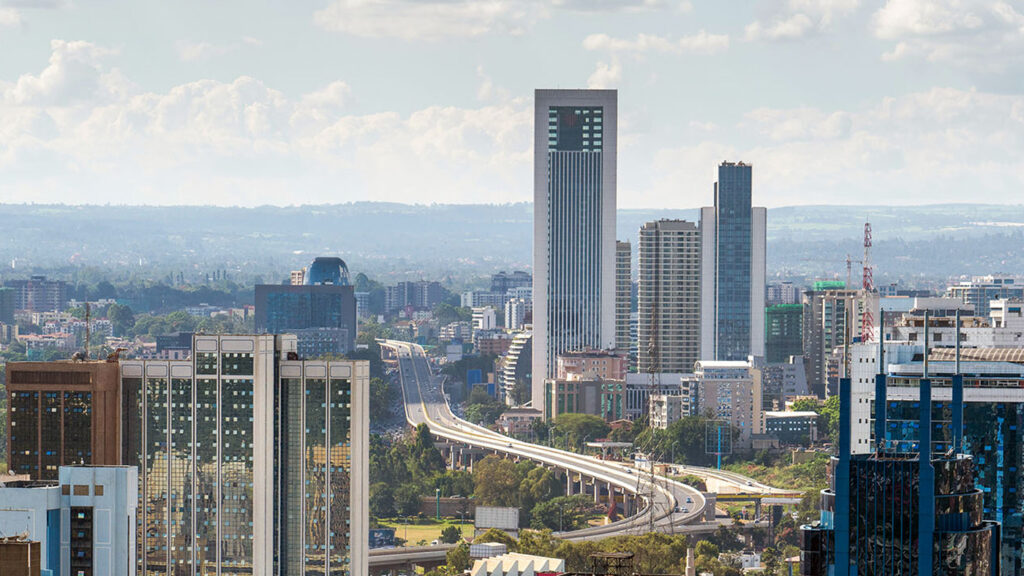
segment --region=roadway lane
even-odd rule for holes
[[[381,345],[393,350],[397,356],[406,410],[407,419],[411,425],[427,424],[435,436],[471,446],[515,457],[530,459],[550,467],[565,469],[613,486],[628,494],[639,495],[643,504],[639,512],[628,518],[604,526],[588,528],[559,535],[570,540],[597,539],[615,535],[645,533],[653,526],[658,531],[674,532],[676,526],[699,521],[706,505],[702,494],[692,487],[660,477],[652,483],[651,477],[630,466],[520,441],[460,419],[453,414],[441,389],[441,380],[433,374],[421,346],[405,342],[386,340]],[[677,506],[684,508],[687,512],[674,512]]]

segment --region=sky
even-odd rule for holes
[[[770,207],[810,204],[1024,203],[1024,0],[301,0],[290,2],[259,0],[0,0],[0,203],[287,205],[379,201],[414,203],[499,203],[532,201],[532,92],[538,88],[616,88],[619,92],[618,206],[625,208],[691,208],[712,203],[716,166],[725,159],[754,165],[754,203]]]

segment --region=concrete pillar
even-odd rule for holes
[[[615,490],[610,482],[606,486],[608,498],[609,507],[615,504]]]
[[[572,496],[572,488],[571,473],[567,470],[565,471],[566,483],[566,496]]]
[[[600,485],[595,477],[593,480],[593,499],[595,504],[600,503],[600,494],[601,490]]]
[[[581,474],[580,473],[579,480],[579,489],[578,493],[581,494],[586,494],[586,481],[585,477]]]

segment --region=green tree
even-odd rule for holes
[[[439,540],[443,543],[449,544],[453,544],[462,540],[462,531],[457,526],[449,525],[442,530]]]
[[[588,414],[576,413],[566,413],[557,416],[554,420],[554,430],[559,438],[566,439],[575,447],[580,447],[584,440],[593,440],[606,437],[609,430],[608,424],[600,417]]]
[[[521,531],[517,549],[520,553],[546,557],[553,557],[562,540],[554,537],[550,529],[543,530],[527,530]]]
[[[496,528],[490,528],[482,534],[474,539],[474,543],[490,543],[492,542],[505,544],[509,552],[514,552],[518,551],[518,544],[515,539],[505,532]]]
[[[592,503],[586,495],[581,494],[570,496],[560,497],[538,502],[531,511],[531,527],[535,529],[546,529],[563,531],[579,529],[586,526],[588,516],[592,507]]]
[[[469,545],[465,542],[460,542],[456,547],[449,550],[446,556],[447,567],[450,574],[460,574],[471,567],[471,559],[469,553]]]
[[[781,565],[781,560],[779,552],[774,547],[768,547],[763,550],[761,554],[761,559],[764,566],[764,572],[765,576],[778,576]]]
[[[378,482],[370,486],[369,506],[371,515],[377,518],[391,517],[395,515],[395,494],[391,487],[385,482]]]
[[[413,516],[419,514],[421,509],[420,490],[415,484],[404,484],[395,489],[395,504],[398,513],[404,516]]]
[[[834,441],[838,441],[839,418],[839,395],[834,395],[829,397],[821,408],[819,413],[824,421],[825,431],[829,438]]]
[[[487,456],[475,465],[473,471],[474,487],[474,493],[479,505],[511,507],[518,505],[517,498],[520,479],[516,473],[515,465],[512,461],[493,456]]]

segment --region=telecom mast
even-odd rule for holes
[[[873,314],[871,310],[871,295],[874,290],[873,279],[872,266],[870,262],[870,249],[872,245],[872,231],[870,222],[865,222],[864,229],[864,242],[863,240],[864,253],[862,262],[863,268],[863,282],[862,287],[863,291],[861,331],[861,342],[868,342],[873,340],[874,334],[874,323]]]

